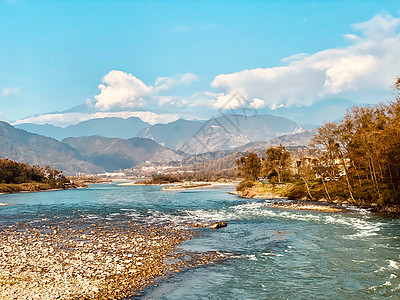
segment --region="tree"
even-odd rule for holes
[[[269,147],[266,151],[267,156],[264,160],[264,168],[263,173],[269,180],[276,178],[279,183],[289,179],[291,175],[289,168],[291,157],[290,152],[286,151],[284,146],[280,145],[279,147]]]
[[[380,104],[373,106],[354,107],[348,111],[340,122],[327,123],[320,127],[313,139],[311,145],[316,162],[312,168],[323,185],[328,199],[332,196],[342,198],[347,194],[351,201],[360,204],[364,203],[368,204],[375,203],[382,206],[393,205],[400,205],[400,96],[396,100],[386,104]],[[398,94],[400,90],[400,76],[393,85]]]
[[[253,153],[249,153],[246,157],[242,157],[236,162],[238,170],[238,175],[250,180],[256,180],[259,178],[261,170],[261,161],[257,154]]]

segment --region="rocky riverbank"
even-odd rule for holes
[[[311,211],[330,212],[343,212],[343,209],[338,208],[326,205],[321,205],[305,203],[285,203],[275,202],[272,207],[278,208],[294,210],[304,210]]]
[[[242,198],[255,199],[285,199],[299,201],[299,202],[288,204],[283,204],[280,202],[276,202],[274,206],[280,208],[302,210],[309,210],[329,212],[339,212],[344,210],[336,208],[335,205],[341,205],[345,206],[350,205],[368,209],[373,212],[381,214],[387,217],[396,218],[400,218],[400,205],[384,206],[379,206],[375,203],[370,204],[365,202],[357,203],[353,202],[349,199],[333,199],[329,200],[325,198],[314,198],[311,200],[306,197],[299,198],[294,199],[288,196],[292,184],[281,184],[277,185],[267,184],[262,184],[256,181],[252,186],[246,187],[239,191],[229,191],[228,193],[236,195]],[[323,203],[322,205],[309,203],[311,204],[304,203],[310,201]]]
[[[120,299],[134,295],[144,287],[154,284],[154,279],[193,267],[211,262],[221,258],[221,254],[216,252],[200,253],[177,251],[176,247],[183,241],[191,238],[195,235],[193,231],[172,225],[152,226],[127,221],[115,227],[115,223],[101,222],[80,219],[58,222],[54,224],[42,223],[13,225],[0,231],[0,299]]]
[[[230,182],[226,183],[216,182],[185,182],[181,184],[175,184],[167,185],[160,190],[167,191],[174,191],[172,190],[179,191],[185,190],[204,189],[219,188],[232,186],[236,183]]]

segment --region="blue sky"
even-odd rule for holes
[[[346,49],[353,44],[362,43],[355,38],[344,34],[367,35],[372,26],[386,28],[388,23],[397,31],[389,38],[397,48],[398,21],[400,8],[400,1],[93,1],[51,1],[3,0],[0,5],[0,118],[10,122],[31,115],[65,110],[87,102],[103,114],[108,111],[143,110],[171,113],[218,108],[218,100],[222,101],[233,92],[233,86],[238,86],[254,107],[271,107],[305,105],[335,96],[345,97],[356,102],[374,102],[368,95],[382,95],[384,83],[372,90],[359,84],[334,86],[327,90],[315,89],[315,95],[294,89],[293,93],[278,95],[269,93],[259,88],[269,75],[264,73],[256,86],[249,82],[255,73],[243,74],[243,70],[273,70],[277,67],[290,65],[291,61],[281,59],[305,52],[308,56],[330,49]],[[355,68],[362,70],[369,66],[381,65],[382,49],[372,49],[370,55],[364,51],[361,55],[361,45],[354,53],[349,49],[350,61],[361,61]],[[371,25],[356,29],[352,24],[364,23],[372,19]],[[284,85],[285,76],[281,82],[273,82],[274,87]],[[370,35],[365,40],[383,43]],[[317,74],[312,74],[309,79],[315,82]],[[297,56],[294,60],[303,60],[303,56]],[[102,80],[108,74],[109,82]],[[99,89],[98,84],[103,84],[104,90]],[[111,91],[111,85],[119,85]],[[354,60],[353,53],[360,56]],[[122,101],[113,101],[110,96]],[[387,74],[392,76],[393,70]]]

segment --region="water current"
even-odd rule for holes
[[[181,192],[161,191],[156,186],[121,186],[114,184],[93,185],[88,189],[0,195],[0,201],[15,204],[0,207],[0,229],[15,223],[35,224],[68,219],[95,219],[118,223],[127,219],[154,224],[171,223],[181,226],[187,222],[201,222],[228,221],[228,226],[218,230],[203,228],[196,229],[200,235],[180,245],[181,249],[198,252],[217,251],[230,254],[228,259],[215,263],[187,270],[162,280],[157,287],[150,287],[143,292],[142,299],[352,299],[400,299],[400,221],[383,217],[362,209],[350,207],[341,213],[334,213],[288,210],[270,207],[274,200],[243,199],[227,193],[227,188],[195,190]]]

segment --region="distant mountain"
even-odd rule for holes
[[[99,173],[104,172],[103,168],[83,160],[77,150],[66,144],[51,138],[32,133],[16,128],[5,122],[0,122],[0,158],[8,158],[20,162],[43,166],[48,165],[63,171],[67,175],[72,175],[77,172],[90,173]]]
[[[61,141],[73,147],[88,161],[103,168],[107,171],[113,171],[121,169],[126,169],[147,161],[158,162],[179,161],[183,159],[183,156],[173,151],[158,144],[151,139],[141,138],[122,139],[118,138],[106,138],[98,136],[90,136],[92,137],[72,138],[68,138]]]
[[[278,137],[270,140],[267,142],[268,146],[278,146],[282,144],[282,145],[287,147],[290,146],[307,146],[310,142],[315,133],[315,131],[311,130],[306,130],[308,131],[299,132],[294,134],[284,135]]]
[[[254,111],[250,111],[255,115],[227,114],[221,114],[217,117],[209,120],[187,120],[181,119],[165,124],[151,125],[135,117],[127,119],[117,118],[109,118],[93,119],[63,128],[47,124],[43,125],[31,124],[21,124],[16,127],[32,132],[52,137],[61,140],[70,137],[77,137],[98,136],[112,138],[129,139],[135,137],[139,137],[151,139],[165,147],[188,154],[196,154],[227,150],[232,150],[243,145],[256,141],[267,141],[276,137],[290,134],[306,129],[315,129],[317,125],[301,125],[289,119],[269,114],[258,114]],[[122,160],[120,165],[126,165],[132,162]]]
[[[300,124],[307,123],[317,124],[321,125],[325,122],[330,122],[335,121],[343,117],[346,111],[357,104],[347,99],[339,98],[329,98],[331,99],[321,100],[315,102],[309,106],[300,106],[280,107],[274,110],[268,108],[264,108],[259,110],[260,113],[270,113],[278,116],[282,116],[290,119]],[[308,127],[303,126],[304,129],[316,129]]]
[[[255,151],[260,150],[264,151],[266,150],[268,146],[267,141],[254,141],[256,142],[251,142],[247,144],[241,146],[234,149],[233,151],[238,152],[244,152],[242,153],[249,152],[257,152]]]
[[[151,125],[143,121],[139,118],[135,117],[125,119],[121,118],[103,118],[93,119],[81,122],[75,125],[72,125],[64,128],[48,124],[42,125],[28,123],[16,125],[15,127],[34,133],[40,134],[60,140],[69,137],[77,137],[92,136],[96,135],[106,137],[124,138],[125,139],[135,137],[138,131]]]
[[[231,149],[243,145],[252,141],[267,140],[285,134],[292,133],[294,129],[300,125],[286,118],[269,115],[259,115],[249,116],[234,114],[236,115],[224,115],[205,121],[197,121],[179,120],[166,124],[160,124],[154,125],[140,131],[137,136],[150,138],[161,144],[176,150],[180,150],[187,153],[196,154],[221,150]]]
[[[203,125],[205,121],[188,120],[181,119],[165,124],[156,124],[148,127],[138,132],[137,136],[139,137],[150,138],[164,146],[172,149],[176,149],[176,147],[179,143],[183,143],[193,137],[193,136]]]

